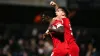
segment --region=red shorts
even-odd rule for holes
[[[65,46],[67,44],[60,44],[55,48],[54,48],[52,53],[51,56],[67,56],[69,53],[69,48]]]
[[[52,56],[79,56],[79,48],[76,43],[73,43],[69,45],[69,48],[65,48],[65,46],[64,45],[60,45],[53,49],[53,51],[51,55]]]
[[[79,56],[79,48],[77,44],[76,43],[72,43],[69,47],[70,47],[70,52],[71,56]]]

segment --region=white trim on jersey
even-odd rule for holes
[[[51,55],[52,56],[54,55],[54,52],[52,52]]]
[[[55,27],[53,24],[52,29],[57,29],[56,26]]]
[[[71,56],[71,54],[68,55]]]
[[[57,24],[57,28],[64,25],[61,24]]]

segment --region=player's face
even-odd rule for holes
[[[57,16],[60,16],[65,15],[64,11],[61,10],[63,9],[58,8],[60,9],[57,9],[55,13],[56,13]]]

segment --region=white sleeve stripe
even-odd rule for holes
[[[57,24],[57,28],[64,25],[61,24]]]

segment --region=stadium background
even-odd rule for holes
[[[0,56],[50,56],[50,54],[52,50],[53,47],[52,44],[50,37],[47,37],[47,38],[43,40],[42,38],[42,34],[44,33],[48,26],[48,24],[43,24],[40,22],[41,18],[40,16],[42,12],[47,11],[53,12],[49,14],[54,15],[54,11],[54,10],[49,4],[49,2],[52,0],[0,0]],[[71,17],[70,18],[73,30],[74,35],[78,45],[79,45],[80,49],[80,56],[98,56],[96,55],[100,56],[98,53],[100,52],[100,45],[99,47],[100,38],[99,40],[100,34],[100,29],[99,25],[100,25],[99,21],[100,5],[100,1],[98,0],[56,0],[57,3],[62,7],[69,10],[70,12]]]

